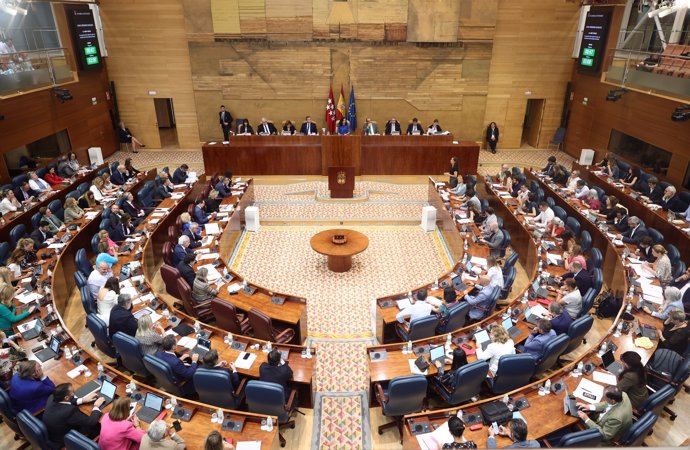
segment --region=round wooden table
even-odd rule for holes
[[[310,244],[314,251],[328,257],[328,269],[334,272],[345,272],[351,269],[352,263],[352,256],[362,252],[368,247],[369,241],[367,237],[361,233],[353,230],[343,229],[332,229],[318,233],[311,238]],[[343,244],[334,244],[331,239],[336,235],[344,235],[348,241]]]

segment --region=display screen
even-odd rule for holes
[[[74,41],[76,58],[82,70],[88,70],[101,67],[101,59],[98,41],[97,30],[93,14],[90,9],[71,9],[68,13],[71,22],[73,39]]]
[[[606,43],[610,19],[610,10],[595,10],[588,11],[583,33],[578,61],[578,71],[597,73],[599,70],[606,48]]]

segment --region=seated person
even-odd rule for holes
[[[557,238],[561,236],[565,230],[564,224],[562,220],[558,217],[554,217],[549,225],[547,226],[545,235],[544,236],[553,238]]]
[[[456,292],[454,286],[448,286],[444,288],[444,302],[437,306],[432,305],[432,310],[434,314],[436,314],[439,319],[439,323],[437,327],[437,333],[442,334],[446,332],[446,328],[450,315],[450,309],[459,304],[459,300]]]
[[[122,204],[122,209],[124,213],[129,214],[132,219],[135,226],[139,224],[146,215],[144,210],[135,202],[133,194],[130,192],[126,192],[124,195],[124,201]]]
[[[17,199],[24,204],[25,203],[30,203],[39,197],[39,193],[31,189],[27,181],[23,181],[20,186],[15,193]]]
[[[676,310],[684,311],[684,307],[682,301],[681,290],[673,286],[669,286],[663,291],[664,298],[663,302],[656,311],[652,311],[648,306],[644,306],[643,309],[647,314],[651,314],[652,316],[663,320],[667,320],[671,311]]]
[[[553,156],[549,156],[547,160],[547,165],[540,171],[545,175],[551,177],[553,177],[553,173],[554,169],[558,166],[556,157],[552,155]]]
[[[206,207],[205,200],[202,198],[197,200],[193,213],[194,219],[198,224],[202,225],[207,223],[211,220],[215,219],[216,215],[215,213],[209,214],[206,211]]]
[[[626,351],[620,355],[620,361],[624,368],[622,372],[618,375],[618,381],[616,385],[620,390],[628,395],[633,408],[638,409],[642,406],[649,396],[649,393],[646,385],[647,381],[645,368],[641,360],[641,356],[635,351]]]
[[[338,135],[349,135],[351,134],[350,123],[346,118],[342,118],[338,123],[337,126],[337,130],[336,130]]]
[[[138,416],[135,414],[130,415],[130,406],[133,400],[128,396],[123,396],[115,399],[109,412],[104,415],[101,420],[101,431],[98,443],[99,447],[103,450],[138,450],[142,439],[146,435],[141,426]]]
[[[602,443],[606,446],[612,446],[614,440],[621,438],[629,429],[632,424],[633,415],[632,408],[628,395],[620,390],[617,386],[607,386],[604,390],[604,395],[602,401],[596,404],[588,404],[577,402],[577,405],[580,410],[578,414],[588,428],[597,429],[602,433],[603,438]],[[587,412],[599,413],[594,420],[588,417]]]
[[[419,123],[417,118],[416,117],[412,119],[412,121],[408,126],[406,132],[407,135],[420,135],[424,133],[423,130],[423,126]]]
[[[476,355],[478,360],[489,360],[489,369],[492,374],[496,374],[501,356],[515,354],[515,345],[513,341],[509,336],[505,328],[501,324],[496,324],[491,327],[489,334],[491,342],[484,351],[479,345],[476,350]]]
[[[288,363],[282,359],[281,354],[278,350],[274,349],[268,353],[267,362],[262,362],[259,368],[260,381],[275,383],[283,386],[286,402],[289,397],[289,389],[288,382],[293,378],[293,372]]]
[[[557,295],[557,302],[562,305],[573,319],[577,318],[582,309],[582,296],[577,288],[576,282],[574,278],[569,278],[564,280],[563,284]]]
[[[111,183],[120,186],[125,185],[128,179],[127,170],[123,164],[119,164],[113,173],[111,177]]]
[[[149,426],[146,434],[142,438],[139,450],[170,449],[171,450],[183,450],[187,447],[184,439],[177,435],[174,427],[170,427],[164,420],[154,420]],[[222,442],[232,448],[229,450],[235,450],[233,445],[224,441]],[[220,445],[220,450],[223,450],[223,445]],[[208,449],[208,446],[204,446],[204,450]]]
[[[494,287],[490,285],[491,280],[488,275],[483,275],[479,277],[477,288],[480,290],[476,295],[470,295],[468,294],[464,296],[464,300],[470,304],[470,309],[468,315],[469,319],[476,322],[487,316],[491,312],[487,310],[491,305],[494,291]]]
[[[538,360],[540,360],[544,354],[544,348],[546,344],[557,336],[555,331],[552,329],[551,322],[546,319],[539,319],[537,326],[529,335],[523,346],[519,346],[518,349],[522,352],[531,354]]]
[[[125,165],[127,177],[128,179],[136,177],[140,172],[140,171],[133,167],[132,160],[133,159],[129,157],[125,159]]]
[[[370,117],[366,117],[365,123],[363,127],[363,134],[366,135],[376,135],[380,134],[379,129],[376,123],[377,122],[372,121]]]
[[[468,441],[463,437],[465,426],[462,420],[455,415],[452,415],[448,420],[448,430],[453,438],[452,442],[443,443],[442,449],[473,449],[477,448],[477,444],[473,441]]]
[[[206,267],[202,267],[197,270],[195,279],[192,286],[192,299],[198,304],[209,301],[217,296],[218,290],[211,287],[211,286],[207,280],[208,270]]]
[[[185,183],[189,172],[189,168],[187,164],[183,164],[175,170],[171,179],[172,183],[176,185]]]
[[[514,418],[510,420],[509,428],[504,427],[503,425],[499,426],[498,434],[510,438],[514,443],[503,448],[540,448],[541,446],[537,440],[528,440],[528,430],[527,423],[521,419]],[[493,427],[489,426],[488,429],[487,448],[496,448],[497,446],[495,438],[495,434]]]
[[[429,135],[442,133],[443,131],[439,123],[438,119],[434,119],[434,120],[427,130],[427,134],[429,134]]]
[[[191,288],[193,285],[196,277],[196,273],[193,266],[195,259],[195,254],[191,253],[186,253],[182,262],[181,260],[176,266],[182,277],[188,284]]]
[[[582,265],[579,260],[574,260],[571,265],[571,271],[565,274],[561,277],[554,277],[558,281],[565,280],[569,278],[574,278],[577,285],[579,291],[582,296],[584,296],[589,288],[593,287],[593,282],[590,273],[583,269]]]
[[[50,166],[52,167],[49,167],[48,171],[44,177],[45,180],[52,186],[60,185],[65,179],[61,177],[56,174],[56,170],[54,166]]]
[[[585,196],[589,195],[589,188],[584,181],[585,180],[578,179],[575,190],[574,195],[575,198],[579,200],[584,200]]]
[[[220,370],[229,373],[233,391],[240,385],[240,379],[234,363],[229,363],[225,360],[219,360],[218,350],[212,349],[202,358],[205,369]]]
[[[189,254],[194,255],[194,251],[189,248],[190,242],[189,237],[185,235],[181,235],[178,239],[178,243],[175,247],[173,251],[172,260],[173,264],[177,265],[181,261],[185,260],[185,255]]]
[[[92,182],[91,186],[90,186],[89,190],[93,195],[96,202],[100,204],[103,200],[106,195],[105,189],[103,187],[103,179],[97,176]]]
[[[131,223],[131,216],[126,213],[121,216],[119,223],[113,228],[112,233],[112,239],[116,242],[123,242],[134,233],[135,230]]]
[[[65,198],[64,207],[64,222],[68,223],[76,220],[80,220],[84,216],[85,212],[78,204],[77,200],[71,197]]]
[[[398,123],[394,116],[387,123],[385,127],[385,132],[384,130],[385,135],[401,134],[401,127],[399,121]]]
[[[100,241],[98,244],[98,249],[99,253],[97,256],[95,261],[96,265],[100,264],[101,262],[105,262],[111,269],[113,265],[118,263],[118,258],[110,254],[110,248],[107,242]]]
[[[688,206],[683,202],[677,194],[675,186],[669,186],[665,189],[663,197],[656,203],[662,206],[663,211],[671,211],[675,213],[683,213]]]
[[[575,261],[579,261],[583,269],[587,271],[587,265],[586,260],[582,251],[582,247],[578,244],[574,243],[573,239],[573,244],[568,250],[563,253],[564,267],[567,270],[571,270],[572,263]]]
[[[237,134],[240,135],[253,135],[254,133],[253,127],[250,125],[249,120],[245,118],[242,122],[238,127],[237,130]]]
[[[465,195],[467,190],[468,185],[464,182],[462,175],[458,174],[457,179],[457,184],[455,188],[451,188],[451,193],[459,197],[464,198]]]
[[[91,190],[87,190],[78,200],[78,206],[83,209],[96,209],[99,205],[95,198],[94,194]]]
[[[690,337],[690,329],[685,318],[686,315],[682,309],[671,309],[668,314],[668,318],[664,323],[662,332],[659,338],[659,343],[658,348],[664,348],[672,350],[679,354],[683,354],[686,350]]]
[[[453,351],[452,358],[445,358],[442,362],[437,360],[433,364],[439,369],[446,364],[451,364],[451,368],[449,370],[445,370],[443,374],[436,374],[440,382],[447,390],[452,392],[456,388],[455,381],[456,381],[454,375],[459,369],[468,364],[466,352],[462,348],[456,347]]]
[[[106,284],[109,278],[113,276],[110,266],[106,262],[102,262],[96,265],[96,269],[91,272],[88,277],[87,281],[87,285],[92,297],[94,302],[98,300],[100,291]]]
[[[64,179],[68,179],[74,177],[77,173],[75,169],[72,168],[65,157],[61,157],[58,159],[57,170],[58,175]]]
[[[53,211],[46,207],[41,207],[39,210],[43,220],[47,221],[49,223],[49,227],[48,231],[53,234],[54,234],[61,230],[64,226],[64,222],[52,212]]]
[[[219,181],[215,184],[215,189],[218,193],[218,198],[224,198],[232,196],[231,188],[230,185],[232,181],[231,178],[224,176],[219,177]]]
[[[494,222],[490,224],[489,233],[485,238],[481,238],[481,242],[485,244],[489,247],[491,256],[500,258],[502,255],[505,236],[503,232],[499,227],[498,222]]]
[[[15,212],[22,207],[21,203],[17,199],[14,192],[10,189],[3,191],[0,195],[2,197],[2,201],[0,201],[0,214],[5,215],[11,212]]]
[[[672,267],[666,248],[659,244],[657,244],[652,247],[652,255],[654,259],[653,263],[643,262],[642,267],[648,272],[654,274],[663,287],[673,282]]]
[[[616,212],[618,205],[618,201],[617,197],[613,195],[609,195],[601,208],[597,211],[590,211],[599,219],[606,220],[610,225],[613,221],[616,217]]]
[[[610,222],[607,221],[607,223],[612,224],[619,233],[616,237],[617,239],[619,235],[622,240],[622,233],[627,233],[630,229],[628,211],[620,206],[614,209],[614,219]],[[639,236],[638,240],[643,236]]]
[[[273,123],[262,117],[261,122],[257,127],[257,135],[276,135],[277,133],[276,127]]]
[[[32,414],[34,414],[45,407],[48,399],[55,391],[55,385],[49,377],[43,373],[41,364],[35,360],[28,360],[20,362],[18,372],[13,375],[10,384],[10,391],[9,393],[13,408],[18,411],[26,409]]]
[[[539,224],[545,228],[551,222],[555,215],[553,209],[545,201],[541,201],[538,205],[539,209],[539,213],[534,217],[528,217],[527,219],[531,222]]]
[[[583,199],[585,203],[590,207],[588,208],[594,212],[598,211],[601,207],[601,203],[598,196],[598,192],[594,189],[590,189],[587,194]]]
[[[487,275],[490,279],[490,286],[502,289],[504,285],[504,280],[502,268],[498,265],[497,258],[493,256],[486,257],[487,263],[486,267],[487,271]]]
[[[173,373],[178,380],[187,382],[183,388],[187,394],[191,394],[195,392],[193,381],[193,376],[198,366],[199,355],[195,353],[190,356],[187,352],[179,357],[174,352],[177,345],[175,336],[171,335],[167,335],[162,339],[161,351],[156,352],[155,356],[167,363],[170,367]],[[190,361],[188,364],[184,361]]]
[[[305,118],[305,122],[303,122],[300,128],[300,133],[304,135],[317,135],[318,133],[318,128],[316,124],[317,123],[312,122],[312,118],[310,116],[306,116]]]
[[[658,183],[658,179],[655,177],[650,177],[647,181],[647,188],[640,191],[642,196],[647,197],[649,203],[656,203],[660,201],[664,195],[664,191]]]
[[[108,327],[109,337],[111,337],[118,331],[135,338],[138,325],[137,320],[132,313],[132,299],[130,294],[120,294],[118,297],[118,304],[111,309]]]
[[[75,398],[74,389],[71,383],[64,383],[56,386],[54,393],[48,400],[42,418],[47,430],[49,440],[64,447],[64,435],[70,430],[74,430],[92,439],[100,434],[100,425],[99,420],[102,414],[100,407],[105,401],[103,397],[97,398],[97,391],[83,398]],[[94,402],[91,414],[87,415],[81,412],[79,405]]]
[[[210,214],[219,213],[220,203],[218,199],[219,195],[218,190],[212,189],[209,193],[208,197],[206,200],[206,212]]]
[[[558,335],[562,334],[567,333],[570,325],[573,321],[573,319],[571,316],[561,303],[557,302],[552,302],[549,306],[549,313],[548,317],[550,320],[552,328],[556,333]]]
[[[118,303],[118,298],[120,294],[120,289],[119,278],[112,276],[107,279],[104,286],[99,290],[96,304],[97,314],[108,326],[110,318],[110,314],[112,310]]]
[[[50,227],[50,223],[45,219],[41,219],[38,228],[31,233],[30,237],[34,242],[37,249],[47,248],[52,241],[54,234],[49,231]]]
[[[18,323],[36,311],[37,307],[33,305],[30,309],[18,314],[17,308],[14,303],[15,289],[10,285],[6,283],[2,283],[0,286],[0,329],[7,337],[14,336],[14,331],[13,324]]]
[[[294,125],[290,120],[286,120],[283,124],[283,129],[282,127],[283,135],[287,133],[291,135],[295,135],[296,129]]]
[[[561,165],[557,164],[553,169],[552,172],[553,174],[551,178],[553,182],[560,185],[564,185],[567,181],[567,174],[565,170]]]
[[[409,323],[417,319],[425,317],[432,313],[432,305],[426,301],[428,294],[427,289],[421,288],[416,294],[416,295],[409,299],[411,304],[397,313],[396,320],[401,324],[405,323],[405,318],[409,318]]]
[[[29,188],[35,192],[39,193],[48,192],[52,191],[50,184],[42,179],[41,180],[35,172],[28,172],[29,180]]]
[[[654,243],[653,239],[649,236],[644,236],[638,243],[636,251],[638,257],[641,261],[646,262],[652,263],[656,261],[656,258],[653,253],[652,250]]]
[[[187,228],[182,234],[190,238],[190,242],[189,249],[194,249],[200,247],[202,244],[202,240],[201,231],[199,225],[195,222],[189,222],[189,226]]]

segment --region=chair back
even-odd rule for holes
[[[150,374],[143,363],[143,359],[144,353],[140,343],[137,339],[122,332],[116,332],[112,338],[113,345],[120,356],[122,364],[127,369],[135,374],[145,378],[150,376]]]
[[[499,257],[504,257],[506,253],[506,250],[510,247],[511,241],[511,236],[508,230],[504,229],[505,230],[502,230],[504,237],[503,241],[501,244],[500,248],[498,249]]]
[[[146,354],[143,358],[143,362],[146,369],[156,380],[157,384],[168,392],[177,396],[184,397],[185,394],[182,388],[178,385],[179,381],[175,376],[170,366],[163,360],[153,355]]]
[[[580,245],[583,253],[584,253],[588,252],[591,248],[592,243],[592,239],[591,235],[588,230],[583,230],[580,235]]]
[[[81,194],[80,194],[78,190],[75,189],[67,194],[65,198],[73,198],[76,200],[78,200]]]
[[[100,242],[100,238],[98,234],[94,234],[91,239],[91,244],[92,250],[94,254],[98,254],[99,253],[98,249],[98,245]]]
[[[590,312],[593,307],[597,294],[593,288],[589,288],[588,290],[582,298],[582,307],[578,315],[578,319],[586,315]]]
[[[506,270],[507,270],[512,267],[514,267],[515,264],[519,258],[519,256],[517,252],[513,251],[505,260],[503,264],[503,269],[504,275],[506,274]]]
[[[168,241],[171,243],[177,243],[177,242],[179,235],[179,228],[175,225],[170,225],[168,228]]]
[[[600,293],[603,285],[603,271],[599,268],[595,268],[591,270],[592,280],[592,286],[597,296]]]
[[[553,209],[555,208],[556,204],[555,205],[555,201],[552,197],[548,196],[550,197],[546,197],[545,201],[547,204],[547,205]]]
[[[91,293],[87,285],[83,285],[85,286],[79,287],[79,291],[81,299],[82,305],[86,315],[93,313],[97,313]]]
[[[512,290],[512,286],[515,280],[516,275],[516,271],[515,267],[511,267],[508,271],[507,275],[504,273],[504,284],[502,290],[501,288],[499,299],[506,299]]]
[[[9,234],[10,238],[10,242],[12,247],[16,247],[17,243],[20,239],[25,237],[27,233],[26,230],[26,226],[23,224],[17,224],[11,229]]]
[[[663,235],[657,230],[654,228],[650,227],[646,229],[648,234],[652,239],[655,245],[656,244],[661,244],[663,241]]]
[[[673,386],[667,384],[649,396],[640,408],[640,414],[642,415],[650,411],[659,417],[663,409],[674,397],[676,393],[676,391]]]
[[[651,431],[658,418],[653,412],[649,411],[644,414],[636,421],[632,424],[627,433],[625,433],[619,441],[620,446],[627,447],[637,447],[642,445],[645,439]]]
[[[504,355],[499,358],[498,368],[491,385],[493,394],[498,395],[517,389],[528,384],[531,378],[534,373],[536,360],[533,355],[526,353],[521,354]]]
[[[194,308],[194,301],[192,297],[192,289],[184,279],[180,277],[176,280],[178,292],[179,292],[186,314],[192,317],[196,317],[196,312]]]
[[[16,416],[16,412],[13,407],[8,392],[3,389],[0,389],[0,416],[2,419],[15,434],[21,435],[22,433],[17,423]]]
[[[1,243],[0,244],[0,265],[5,265],[7,259],[10,253],[11,248],[9,243],[7,242],[3,242]]]
[[[65,446],[66,450],[101,450],[98,444],[84,435],[73,429],[67,433],[64,437]]]
[[[80,196],[84,195],[85,192],[89,190],[89,185],[86,183],[82,183],[77,186],[77,189],[76,189],[79,195]]]
[[[175,245],[170,242],[165,242],[163,245],[162,250],[164,262],[166,264],[169,266],[174,267],[172,255],[173,255],[173,250],[174,246]]]
[[[17,423],[22,433],[28,442],[30,443],[33,450],[51,450],[55,446],[49,441],[47,428],[43,422],[34,416],[27,410],[22,410],[17,415]]]
[[[74,272],[74,276],[77,287],[80,288],[86,286],[88,282],[87,278],[84,275],[81,271],[78,270]]]
[[[77,267],[87,278],[94,269],[93,264],[89,261],[84,248],[77,249],[75,256],[75,263]]]
[[[118,355],[108,334],[108,328],[104,321],[94,313],[92,313],[87,315],[86,319],[87,327],[93,336],[97,348],[110,357],[117,360]]]
[[[537,363],[535,370],[535,375],[538,375],[551,368],[556,364],[558,359],[563,353],[567,347],[570,340],[569,336],[566,334],[562,334],[557,336],[545,344],[542,358]]]
[[[42,214],[40,212],[36,212],[38,213],[33,214],[31,218],[31,225],[33,229],[37,229],[39,227],[41,219],[43,218]]]
[[[590,257],[587,261],[588,267],[591,270],[597,268],[601,269],[603,258],[601,251],[597,248],[592,248],[590,251]]]
[[[238,409],[238,402],[233,393],[234,389],[232,383],[230,372],[226,370],[211,369],[200,367],[195,372],[193,376],[194,384],[196,391],[199,396],[199,401],[208,404],[227,409]]]
[[[594,322],[593,317],[585,312],[582,316],[573,321],[569,326],[567,334],[571,340],[562,355],[568,354],[574,350],[582,344],[585,337],[592,327]],[[583,309],[585,307],[583,301]]]
[[[554,215],[564,221],[565,224],[567,218],[567,214],[565,210],[561,207],[557,205],[556,205],[552,207],[553,212],[554,210]]]
[[[110,164],[110,172],[111,174],[115,172],[120,164],[119,161],[115,161]]]
[[[290,412],[285,409],[285,402],[286,396],[282,385],[275,383],[256,380],[251,380],[246,383],[245,393],[248,411],[256,414],[278,416],[278,423],[284,423],[288,421]]]
[[[455,389],[447,400],[452,405],[457,405],[465,402],[476,396],[480,393],[484,381],[488,374],[489,369],[489,365],[487,361],[481,360],[466,365],[457,370],[454,375],[453,385]]]
[[[678,249],[675,245],[671,244],[667,244],[666,248],[671,265],[675,265],[679,260],[680,258],[680,254]]]
[[[241,325],[238,320],[235,306],[228,301],[217,298],[211,299],[210,308],[212,313],[216,320],[215,326],[216,326],[235,335],[242,335]]]
[[[62,220],[64,220],[64,208],[63,208],[61,200],[57,199],[54,200],[47,204],[48,209],[50,209],[52,213]]]
[[[12,183],[14,187],[19,188],[22,183],[26,181],[27,183],[29,180],[29,176],[25,173],[16,176],[12,178]]]
[[[439,320],[436,315],[431,314],[428,316],[415,319],[410,322],[410,327],[408,333],[408,341],[413,341],[430,337],[435,335]]]
[[[273,327],[271,318],[262,312],[254,308],[253,308],[248,311],[248,317],[251,328],[253,329],[254,337],[261,340],[274,342],[275,340]]]
[[[450,308],[448,320],[446,324],[445,330],[448,332],[452,331],[457,330],[465,326],[467,315],[471,305],[465,301],[461,301],[456,305]]]
[[[181,296],[179,290],[177,280],[182,279],[180,272],[174,267],[164,263],[161,267],[160,272],[166,288],[166,292],[170,295],[180,300]]]
[[[99,230],[105,230],[109,232],[109,233],[113,230],[112,224],[110,219],[106,218],[102,218],[102,219],[99,225]]]
[[[568,433],[562,436],[559,442],[556,446],[556,448],[567,448],[572,447],[581,448],[596,447],[601,441],[603,437],[599,429],[594,428],[592,429],[587,429],[580,431]]]
[[[580,228],[581,226],[579,222],[576,218],[572,217],[567,217],[566,221],[565,222],[565,228],[570,231],[573,235],[574,236],[578,236],[580,232]]]
[[[422,410],[427,391],[427,379],[421,375],[408,375],[394,378],[389,382],[387,399],[383,405],[382,404],[384,416],[401,416],[418,412]]]
[[[686,269],[686,265],[682,260],[678,260],[676,264],[672,266],[672,275],[673,279],[675,279],[679,277],[685,273]]]

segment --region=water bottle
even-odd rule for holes
[[[439,281],[440,280],[436,279],[433,285],[433,289],[438,289],[439,287]]]
[[[64,350],[64,354],[67,359],[70,359],[72,357],[72,353],[69,347],[70,346],[65,346]]]
[[[550,393],[551,385],[551,381],[549,378],[545,383],[545,387],[544,385],[545,390],[545,394],[549,394]]]
[[[99,362],[97,365],[98,379],[101,380],[104,378],[104,369],[103,365]]]
[[[409,341],[408,339],[407,346],[407,352],[410,353],[412,352],[412,341]]]
[[[272,350],[272,343],[269,341],[266,346],[267,350],[267,352],[271,352]]]
[[[464,242],[464,250],[467,251],[469,247],[467,239],[465,239]]]
[[[602,356],[607,350],[607,346],[606,342],[603,342],[600,348],[599,355],[600,356]]]
[[[410,291],[408,291],[408,298],[411,299],[412,299],[412,292]]]
[[[233,339],[233,334],[230,332],[229,331],[226,337],[226,341],[229,346],[232,346],[234,338]]]
[[[221,425],[224,421],[224,414],[222,410],[223,409],[218,409],[217,412],[218,423],[221,423]]]
[[[273,421],[271,416],[269,416],[266,421],[267,431],[270,432],[273,430]]]
[[[628,302],[626,307],[626,311],[629,315],[632,311],[632,303],[630,302]]]
[[[621,336],[623,324],[622,321],[619,321],[614,334],[614,337],[619,337]]]
[[[195,321],[194,325],[194,329],[197,334],[199,334],[200,330],[201,330],[201,326],[199,322],[197,321]]]
[[[538,270],[540,274],[543,270],[543,262],[540,258],[540,261],[539,259]]]
[[[629,289],[628,295],[628,299],[632,299],[634,296],[635,291],[634,286],[632,283]]]
[[[445,345],[446,351],[449,351],[451,346],[452,340],[452,338],[451,333],[448,333]]]
[[[526,304],[528,301],[528,295],[526,291],[525,292],[522,297],[521,302],[521,303]]]

